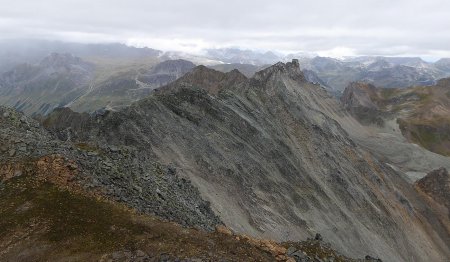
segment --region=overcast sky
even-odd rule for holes
[[[283,52],[292,52],[305,51],[325,56],[368,55],[421,56],[429,59],[435,57],[450,57],[450,0],[444,0],[287,0],[145,0],[16,0],[12,1],[0,0],[0,38],[40,38],[86,42],[109,42],[116,41],[138,46],[146,46],[164,50],[175,50],[191,52],[198,52],[204,48],[235,47],[246,49],[273,50]]]

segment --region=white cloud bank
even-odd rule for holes
[[[120,42],[140,46],[147,46],[163,50],[176,50],[190,52],[200,52],[203,48],[235,47],[264,50],[276,50],[282,52],[296,52],[303,51],[336,57],[352,55],[374,55],[440,57],[450,57],[450,1],[442,0],[316,0],[312,1],[296,0],[238,0],[217,1],[205,0],[126,0],[76,0],[50,0],[30,1],[20,0],[10,1],[0,0],[0,38],[39,38],[85,42]]]

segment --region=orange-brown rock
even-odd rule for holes
[[[225,226],[221,225],[220,225],[216,227],[216,232],[227,235],[232,236],[233,234],[233,232]]]

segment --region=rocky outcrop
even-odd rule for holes
[[[350,256],[361,257],[368,254],[393,261],[440,259],[450,253],[445,241],[448,234],[440,225],[431,223],[433,216],[406,181],[395,171],[358,147],[332,116],[342,111],[322,87],[308,82],[300,70],[298,62],[278,63],[248,79],[236,72],[222,73],[200,67],[148,97],[122,110],[91,117],[92,127],[76,129],[76,124],[54,128],[52,132],[65,132],[70,128],[72,142],[135,149],[139,160],[155,159],[165,165],[172,165],[198,188],[202,197],[210,202],[212,208],[225,224],[235,232],[282,241],[303,239],[319,232],[343,253]],[[422,213],[428,213],[427,219],[422,219]]]
[[[209,204],[201,198],[197,189],[187,180],[181,177],[175,167],[161,164],[148,156],[141,155],[136,148],[124,146],[112,146],[105,144],[75,143],[63,142],[53,137],[35,121],[11,109],[0,107],[0,175],[2,180],[7,180],[27,172],[43,179],[52,181],[56,184],[63,186],[79,187],[103,196],[112,200],[124,203],[130,207],[144,213],[154,214],[170,221],[174,221],[185,226],[194,226],[212,231],[220,221],[211,210]],[[63,136],[64,141],[71,139]],[[81,118],[70,118],[74,121]],[[47,178],[48,173],[54,175]],[[60,122],[60,124],[72,122]]]
[[[426,194],[439,204],[445,206],[449,211],[449,218],[450,216],[450,176],[448,172],[445,168],[441,168],[431,172],[426,176],[415,183],[415,184],[418,189]]]
[[[342,103],[349,113],[357,119],[364,124],[374,124],[380,126],[384,125],[383,115],[377,103],[378,96],[376,87],[370,84],[363,83],[353,82],[344,90],[343,94],[340,99]]]

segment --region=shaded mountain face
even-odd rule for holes
[[[353,82],[346,88],[342,95],[340,99],[347,111],[348,111],[357,119],[364,124],[375,124],[380,126],[384,126],[384,122],[382,118],[382,112],[376,103],[378,102],[377,95],[377,88],[370,84],[358,82]]]
[[[52,111],[54,108],[65,105],[78,97],[88,90],[89,83],[93,78],[93,65],[69,54],[61,54],[53,53],[36,65],[24,64],[16,67],[12,70],[2,74],[0,78],[0,103],[28,113],[38,113],[45,114]]]
[[[366,124],[370,124],[374,123],[382,127],[385,122],[394,119],[398,122],[402,134],[411,142],[418,144],[431,151],[446,156],[450,156],[450,83],[449,79],[443,79],[433,86],[415,87],[404,89],[389,89],[377,88],[369,84],[359,83],[353,83],[347,87],[341,99],[344,107],[362,123]]]
[[[307,82],[296,59],[289,63],[278,63],[257,73],[250,80],[236,70],[224,73],[201,66],[146,98],[122,110],[93,116],[81,123],[61,121],[69,114],[61,110],[51,114],[45,124],[47,129],[63,140],[71,140],[77,143],[108,145],[133,148],[143,158],[153,159],[163,164],[173,166],[199,189],[201,196],[210,203],[213,210],[228,227],[237,232],[280,240],[297,240],[320,233],[345,254],[359,257],[369,254],[393,261],[416,260],[422,261],[443,259],[449,255],[449,246],[445,242],[449,235],[448,229],[441,223],[433,223],[433,214],[411,185],[404,180],[401,175],[357,146],[335,119],[333,114],[345,114],[344,110],[320,86]]]

